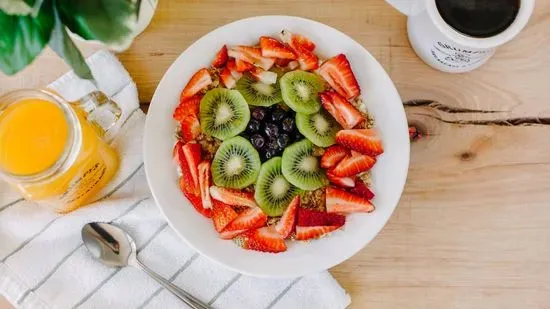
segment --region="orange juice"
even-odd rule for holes
[[[102,129],[87,121],[85,112],[78,107],[56,101],[45,96],[33,98],[22,98],[0,110],[0,170],[6,180],[21,192],[26,199],[45,204],[62,213],[74,210],[93,199],[101,189],[105,187],[118,170],[119,158],[114,149],[102,139]]]

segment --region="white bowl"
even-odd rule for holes
[[[185,242],[203,255],[237,272],[260,277],[295,277],[328,269],[348,259],[368,244],[379,232],[388,220],[399,201],[406,179],[409,160],[409,140],[406,118],[400,97],[394,85],[382,67],[371,54],[355,41],[341,32],[321,23],[301,18],[284,16],[263,16],[240,20],[221,27],[202,37],[181,54],[166,72],[154,94],[146,121],[144,141],[144,162],[149,185],[159,208],[171,226]],[[195,71],[208,66],[221,45],[256,44],[261,35],[277,36],[283,28],[307,36],[317,45],[316,53],[327,58],[343,52],[348,58],[362,90],[362,97],[369,111],[374,117],[383,142],[385,153],[381,155],[372,171],[376,210],[371,214],[354,214],[349,216],[343,229],[321,239],[308,242],[290,242],[286,253],[272,254],[243,250],[230,241],[220,239],[211,221],[198,214],[179,190],[175,164],[171,161],[176,123],[172,119],[172,114],[179,101],[180,92]]]

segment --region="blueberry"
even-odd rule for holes
[[[287,132],[292,132],[295,128],[295,122],[293,118],[284,118],[282,122],[282,129]]]
[[[259,121],[255,119],[251,119],[249,122],[246,130],[250,133],[252,133],[257,132],[260,128],[260,123]]]
[[[275,136],[274,138],[270,138],[267,142],[267,146],[268,150],[274,150],[276,151],[280,149],[280,148],[277,142],[277,138]]]
[[[276,140],[278,145],[280,149],[284,149],[287,146],[290,139],[290,137],[286,134],[282,134],[278,136]]]
[[[267,150],[264,155],[266,159],[269,159],[275,157],[277,155],[277,151],[275,150]]]
[[[284,118],[285,114],[286,113],[282,110],[280,109],[276,109],[271,113],[271,117],[272,121],[278,122],[282,120]]]
[[[265,143],[265,141],[264,137],[259,134],[255,134],[251,136],[250,140],[253,146],[257,149],[259,149],[263,147]]]
[[[273,138],[277,136],[279,132],[279,129],[277,125],[273,123],[267,123],[265,127],[265,133],[269,138]]]
[[[257,120],[262,120],[265,118],[266,114],[266,109],[261,107],[256,107],[252,112],[252,118],[256,119]]]

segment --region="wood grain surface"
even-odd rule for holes
[[[198,38],[219,26],[244,17],[273,14],[296,15],[314,19],[340,29],[365,46],[387,70],[402,96],[410,122],[418,126],[426,136],[412,144],[412,156],[407,185],[399,206],[388,224],[369,246],[352,258],[330,271],[352,296],[352,308],[419,308],[463,309],[470,308],[550,308],[550,0],[537,0],[535,12],[527,27],[515,40],[500,48],[490,62],[474,72],[456,75],[435,71],[423,63],[412,50],[406,37],[406,19],[382,0],[308,0],[296,1],[274,0],[241,0],[189,1],[161,0],[152,24],[120,58],[138,85],[142,103],[150,101],[156,86],[166,69],[185,48]],[[11,89],[46,85],[68,68],[48,50],[31,66],[16,77],[0,76],[0,93]],[[89,54],[95,49],[87,47],[84,51]]]

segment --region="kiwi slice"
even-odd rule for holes
[[[335,143],[336,133],[342,129],[342,128],[329,113],[323,109],[314,114],[308,114],[296,113],[296,125],[300,133],[303,135],[314,144],[320,147],[327,147]]]
[[[273,84],[269,85],[258,81],[247,73],[242,78],[240,78],[236,85],[236,89],[242,94],[246,101],[249,105],[260,106],[270,106],[282,102],[281,90],[278,83]]]
[[[280,84],[282,96],[285,103],[296,112],[307,114],[312,114],[318,112],[321,105],[318,93],[324,91],[325,87],[324,81],[318,76],[312,73],[296,70],[298,71],[287,72],[280,80]]]
[[[281,157],[275,157],[262,164],[255,188],[255,200],[263,211],[269,216],[281,216],[294,197],[300,193],[300,190],[294,186],[283,176],[281,168],[282,161]]]
[[[245,130],[250,118],[250,110],[243,96],[238,91],[221,88],[216,88],[207,92],[201,100],[200,107],[200,120],[202,132],[215,137],[219,139],[224,140],[237,135]]]
[[[255,182],[259,174],[261,163],[258,153],[249,141],[242,137],[236,136],[223,142],[218,149],[213,159],[211,168],[213,180],[216,185],[222,187],[240,189],[247,187]]]
[[[319,163],[319,158],[313,155],[313,143],[306,139],[304,139],[291,145],[284,150],[282,157],[282,172],[285,178],[296,187],[305,190],[314,190],[328,185],[328,180]]]

